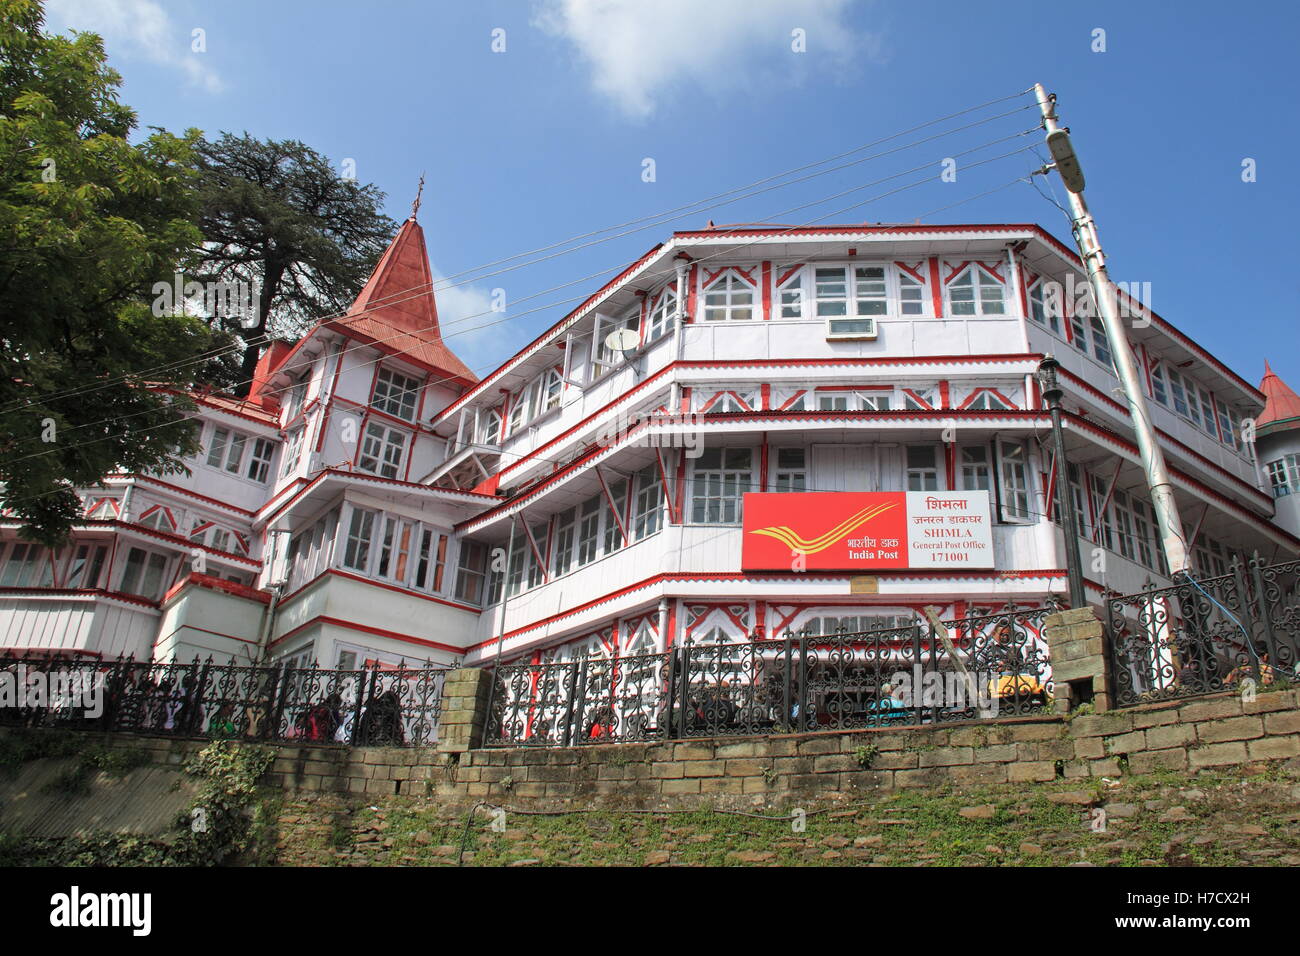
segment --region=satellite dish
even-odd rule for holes
[[[630,353],[635,352],[639,344],[639,336],[636,330],[625,328],[613,330],[604,340],[605,347],[612,352],[620,353],[626,358]]]

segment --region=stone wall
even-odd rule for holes
[[[648,807],[706,804],[721,806],[785,805],[807,799],[852,799],[865,791],[929,786],[1085,779],[1169,770],[1184,771],[1283,760],[1300,763],[1300,690],[1265,692],[1249,703],[1232,694],[1165,702],[1093,715],[1008,718],[906,728],[561,748],[477,749],[455,754],[425,749],[278,746],[269,782],[290,791],[326,791],[345,794],[432,796],[454,805],[483,801],[542,807],[593,802],[611,806]],[[149,748],[157,763],[178,764],[206,741],[120,736],[109,738],[125,746]]]

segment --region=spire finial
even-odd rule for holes
[[[425,180],[425,176],[423,171],[418,182],[417,194],[412,204],[411,215],[412,220],[416,218],[421,202],[422,193]]]

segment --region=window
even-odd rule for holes
[[[985,446],[962,446],[959,452],[959,463],[961,478],[961,486],[963,490],[990,490],[992,486],[989,456],[989,449]]]
[[[458,600],[467,604],[480,605],[483,601],[487,567],[487,548],[483,544],[463,539],[460,544],[460,551],[454,597]]]
[[[938,473],[936,447],[927,446],[908,446],[906,452],[906,468],[907,490],[912,491],[938,490]]]
[[[807,490],[806,450],[802,448],[782,448],[776,450],[776,469],[773,481],[774,490],[778,492],[801,492]]]
[[[1111,515],[1111,511],[1106,502],[1108,489],[1108,482],[1101,476],[1095,473],[1090,475],[1090,479],[1095,518],[1094,523],[1094,539],[1105,548],[1114,550]]]
[[[632,536],[634,540],[639,540],[657,532],[662,525],[663,491],[656,464],[651,464],[636,474],[636,494],[633,505],[632,528]]]
[[[393,515],[385,515],[383,522],[383,532],[379,542],[378,557],[375,570],[377,576],[400,584],[406,581],[412,538],[416,523]]]
[[[905,410],[934,410],[935,392],[934,388],[903,389],[903,405]]]
[[[479,433],[476,440],[481,444],[496,445],[501,442],[501,432],[503,421],[503,407],[499,406],[488,411],[479,418]]]
[[[786,279],[778,283],[779,311],[780,318],[787,319],[797,319],[803,317],[803,307],[804,291],[801,267],[784,267],[778,271],[778,275],[787,275]]]
[[[161,506],[154,506],[143,514],[139,521],[140,525],[162,531],[169,532],[175,530],[175,524],[166,510]]]
[[[1162,405],[1169,406],[1169,396],[1162,363],[1156,362],[1151,365],[1150,371],[1152,391],[1152,397]]]
[[[753,319],[754,289],[737,271],[729,270],[705,288],[704,300],[704,321],[724,321],[729,320],[748,321]]]
[[[920,316],[924,314],[924,284],[906,271],[900,269],[898,273],[899,281],[899,302],[900,314],[906,316]]]
[[[302,426],[290,432],[287,438],[281,472],[281,477],[287,476],[297,467],[303,444],[306,428]]]
[[[1265,467],[1270,482],[1272,494],[1275,499],[1291,495],[1300,491],[1300,454],[1289,454],[1280,459],[1267,463]]]
[[[1136,545],[1139,563],[1150,569],[1159,570],[1163,567],[1163,551],[1155,547],[1153,534],[1154,520],[1150,512],[1150,506],[1144,501],[1133,498],[1130,500],[1134,523],[1134,538]]]
[[[531,554],[524,536],[527,532],[516,532],[516,536],[509,556],[507,578],[508,593],[513,596],[521,590],[525,569],[532,564]]]
[[[1116,490],[1113,497],[1113,508],[1116,524],[1115,533],[1117,549],[1122,556],[1130,560],[1136,560],[1135,526],[1128,496],[1125,492]]]
[[[1061,335],[1060,314],[1060,295],[1059,288],[1056,284],[1040,279],[1030,288],[1028,297],[1030,306],[1030,314],[1034,321],[1049,328],[1057,335]]]
[[[1004,288],[1002,283],[978,265],[971,265],[957,278],[949,284],[950,313],[955,316],[1005,315]]]
[[[357,462],[358,469],[392,479],[399,478],[405,449],[406,435],[401,431],[380,422],[372,421],[367,424],[362,445],[362,450]]]
[[[668,332],[676,313],[677,296],[673,286],[663,288],[650,312],[645,333],[645,345],[656,341]]]
[[[1167,371],[1174,411],[1183,418],[1196,424],[1200,425],[1200,416],[1196,400],[1195,387],[1189,383],[1185,383],[1183,376],[1170,367]]]
[[[874,392],[872,393],[857,393],[861,409],[869,411],[888,411],[890,408],[890,397],[887,393]]]
[[[627,510],[629,488],[627,479],[619,479],[608,485],[609,498],[613,500],[613,507],[605,514],[604,529],[604,553],[609,554],[621,548],[626,543],[622,523]],[[610,503],[606,501],[607,508]]]
[[[214,430],[206,462],[210,466],[220,468],[230,473],[238,474],[247,438],[243,434],[219,427]]]
[[[412,583],[417,588],[438,592],[442,591],[448,541],[448,536],[444,534],[436,534],[431,528],[423,527],[421,534],[415,571]]]
[[[573,566],[577,508],[570,508],[556,518],[554,572],[557,576],[567,573]]]
[[[305,374],[297,381],[292,384],[289,388],[286,400],[287,416],[286,421],[294,421],[303,410],[309,375]]]
[[[832,636],[838,634],[852,634],[883,630],[894,630],[913,627],[914,619],[908,614],[853,614],[851,615],[819,615],[809,618],[800,630],[802,634],[809,637]]]
[[[1103,321],[1098,317],[1094,316],[1091,320],[1093,351],[1094,357],[1105,366],[1114,369],[1114,363]]]
[[[962,406],[966,410],[996,410],[1011,409],[1015,406],[1001,397],[992,389],[981,389],[971,400]]]
[[[817,316],[826,320],[828,334],[832,336],[869,337],[876,334],[875,315],[885,315],[887,303],[883,267],[819,267],[815,269],[815,288]]]
[[[638,330],[640,326],[640,311],[635,307],[618,320],[599,315],[596,318],[593,346],[593,379],[614,368],[621,366],[625,361],[624,354],[608,347],[607,340],[611,333],[620,329]]]
[[[1239,448],[1237,434],[1234,425],[1233,417],[1225,403],[1222,399],[1215,399],[1220,440],[1225,444],[1235,448]]]
[[[1028,467],[1025,446],[1014,442],[999,442],[1000,470],[1002,498],[1002,516],[1004,521],[1026,521],[1030,519],[1030,504]]]
[[[818,392],[817,397],[817,407],[819,411],[846,411],[851,407],[852,393],[848,392]]]
[[[64,586],[68,588],[94,588],[98,587],[108,550],[106,545],[78,544],[75,549],[67,570]]]
[[[705,450],[693,463],[692,502],[692,519],[695,523],[712,524],[732,524],[741,521],[742,495],[754,487],[752,449],[714,448]]]
[[[381,367],[377,372],[371,404],[378,411],[406,420],[413,420],[415,416],[417,396],[420,385],[419,380]]]
[[[53,582],[53,569],[48,558],[47,549],[32,542],[14,542],[11,547],[8,559],[0,573],[0,587],[50,587]]]
[[[338,513],[332,511],[318,520],[315,524],[296,535],[291,540],[288,558],[288,583],[291,588],[295,588],[314,578],[330,566],[338,517]]]
[[[219,550],[230,551],[231,535],[229,531],[218,527],[212,522],[200,517],[195,517],[189,537],[192,542]]]
[[[582,503],[578,531],[578,565],[582,566],[594,560],[598,553],[600,524],[603,507],[603,495],[597,495]]]
[[[129,551],[119,586],[120,591],[141,596],[155,601],[161,597],[164,583],[164,573],[168,559],[164,554],[133,547]]]
[[[1070,343],[1073,347],[1087,355],[1089,350],[1087,328],[1085,321],[1086,316],[1083,312],[1076,310],[1070,317]]]
[[[345,544],[345,554],[342,562],[344,567],[363,573],[368,571],[372,540],[378,512],[353,507]]]
[[[274,442],[264,438],[255,438],[253,448],[246,470],[247,477],[260,483],[265,483],[270,473],[270,466],[275,450]]]

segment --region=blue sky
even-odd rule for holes
[[[300,139],[388,193],[388,214],[404,219],[421,172],[428,177],[421,214],[435,271],[444,275],[710,196],[1042,82],[1056,94],[1087,174],[1088,194],[1116,279],[1150,283],[1152,306],[1255,384],[1265,360],[1300,389],[1293,213],[1300,208],[1295,64],[1296,4],[1276,2],[1233,8],[1209,2],[1080,4],[854,0],[477,0],[473,3],[204,0],[47,0],[48,28],[100,31],[141,124]],[[534,294],[629,261],[677,228],[777,218],[785,222],[1038,222],[1069,243],[1063,215],[1023,183],[927,216],[1025,174],[1034,161],[1025,153],[967,170],[964,163],[1041,142],[1038,132],[959,158],[957,182],[938,181],[942,158],[1034,127],[1037,111],[1025,110],[956,135],[438,294],[449,333],[487,320],[456,318],[486,309],[492,289],[504,288],[511,321],[448,340],[474,370],[485,373],[563,314],[604,279],[593,279],[522,302]],[[835,216],[826,214],[927,175],[914,174],[791,214],[783,210],[931,162],[934,181]],[[972,116],[977,118],[1032,102],[1027,96]],[[1256,161],[1256,182],[1241,181],[1245,158]],[[805,31],[806,53],[791,50],[795,29]],[[902,145],[970,118],[890,142]],[[193,52],[193,30],[202,29],[207,50]],[[654,182],[642,181],[644,159],[654,159]],[[491,49],[496,29],[504,30],[505,52]],[[1105,52],[1093,52],[1098,28],[1104,30]]]

